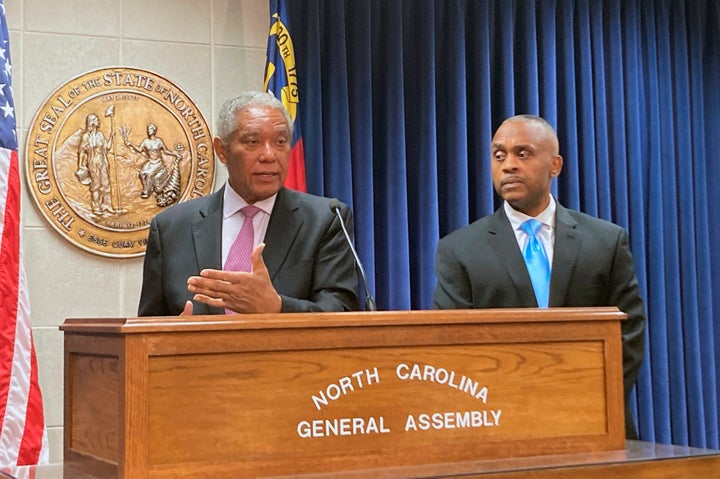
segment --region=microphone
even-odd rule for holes
[[[370,293],[366,276],[364,269],[352,241],[349,235],[340,212],[340,202],[336,199],[332,198],[329,205],[331,211],[335,213],[339,220],[346,240],[354,257],[355,262],[359,270],[365,293],[365,309],[368,311],[377,311],[375,302]]]

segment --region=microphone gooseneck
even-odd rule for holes
[[[365,293],[365,309],[368,311],[377,311],[376,305],[374,300],[371,296],[365,271],[355,248],[347,230],[344,221],[340,212],[340,202],[336,199],[332,199],[329,205],[330,209],[335,213],[339,220],[347,243],[351,251],[360,274]]]

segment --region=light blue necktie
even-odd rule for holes
[[[528,235],[528,240],[524,249],[523,254],[532,283],[539,308],[548,308],[550,277],[550,267],[547,255],[542,244],[538,238],[537,234],[543,224],[535,219],[531,218],[523,223],[520,228]]]

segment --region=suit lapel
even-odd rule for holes
[[[502,207],[499,207],[491,219],[489,228],[490,238],[490,243],[495,251],[497,257],[503,264],[515,287],[517,293],[524,307],[536,307],[537,303],[530,278],[523,258],[519,248],[515,234],[511,227],[510,223],[506,216]]]
[[[194,246],[195,259],[197,264],[198,273],[203,269],[222,269],[222,254],[221,250],[222,232],[222,210],[224,187],[209,197],[207,202],[200,209],[198,219],[192,224],[191,228]],[[201,303],[196,302],[194,308],[194,314],[224,314],[224,309],[211,307]]]
[[[555,230],[555,238],[553,250],[553,263],[551,277],[549,306],[563,306],[570,287],[570,280],[576,264],[582,239],[580,233],[577,229],[577,223],[563,206],[557,203]]]
[[[282,188],[278,194],[269,222],[264,241],[266,245],[263,257],[271,279],[274,279],[286,257],[303,223],[299,209],[297,197],[292,191]]]
[[[199,217],[192,227],[195,255],[199,271],[206,268],[218,269],[222,269],[222,255],[221,251],[222,231],[222,209],[224,186],[211,196],[199,211]]]

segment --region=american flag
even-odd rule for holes
[[[20,188],[15,111],[12,96],[12,71],[9,48],[9,38],[4,3],[0,0],[0,239],[0,466],[28,465],[48,462],[48,452],[41,393],[38,382],[37,362],[32,337],[29,299],[26,279],[21,259],[20,228]]]

